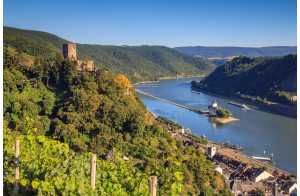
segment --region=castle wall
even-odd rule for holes
[[[68,44],[63,44],[63,55],[65,59],[68,58],[69,58],[73,61],[76,61],[78,65],[77,70],[80,71],[94,71],[93,61],[85,60],[77,60],[76,49],[76,44],[72,43],[66,43]]]
[[[87,64],[87,68],[86,66],[87,71],[93,71],[94,70],[93,61],[88,61]]]
[[[93,61],[83,60],[85,61],[81,60],[77,60],[78,67],[77,68],[78,71],[94,71]]]

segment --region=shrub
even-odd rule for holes
[[[217,116],[220,118],[229,118],[231,115],[230,111],[226,109],[224,109],[218,108],[216,112]]]

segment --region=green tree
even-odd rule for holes
[[[76,81],[77,73],[78,73],[77,68],[77,63],[76,63],[68,58],[62,62],[62,67],[61,71],[62,75],[60,78],[63,82],[65,84],[69,87]]]
[[[220,118],[229,118],[231,115],[230,111],[226,109],[224,109],[218,108],[216,112],[217,116]]]
[[[204,186],[201,190],[201,192],[200,196],[214,196],[215,195],[214,192],[213,188],[208,186]]]
[[[44,111],[46,115],[51,115],[52,113],[52,112],[54,105],[55,99],[54,94],[49,92],[50,91],[47,91],[42,100],[42,104]]]
[[[63,56],[62,56],[61,52],[57,52],[56,55],[56,57],[55,62],[53,67],[52,65],[52,77],[54,84],[58,84],[60,80],[60,77],[64,77],[62,75],[62,64],[64,60]]]
[[[268,171],[268,167],[267,166],[263,166],[262,168],[264,171]]]

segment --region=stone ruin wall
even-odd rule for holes
[[[73,61],[77,62],[78,65],[77,70],[80,71],[94,71],[94,68],[93,61],[85,60],[77,60],[76,48],[76,44],[74,43],[66,43],[68,44],[63,44],[63,55],[65,59],[68,58],[69,58]]]
[[[85,60],[77,60],[78,67],[77,68],[78,71],[94,71],[93,61]]]

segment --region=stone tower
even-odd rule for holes
[[[67,44],[63,44],[63,55],[65,59],[68,58],[73,61],[77,63],[77,70],[80,71],[94,71],[94,68],[93,61],[85,60],[77,60],[76,49],[76,44],[72,43],[65,43]]]
[[[67,44],[63,44],[63,55],[65,59],[68,58],[69,58],[74,61],[78,60],[77,59],[76,50],[76,44],[72,43],[65,43]]]

